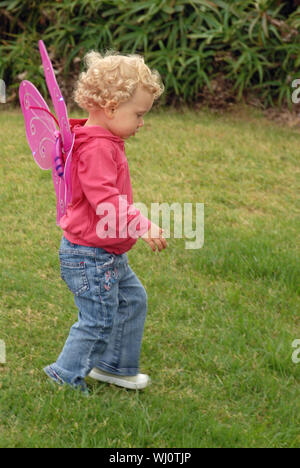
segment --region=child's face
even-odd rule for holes
[[[152,107],[154,99],[151,93],[139,86],[132,97],[127,101],[114,108],[112,107],[109,122],[109,131],[123,139],[126,139],[135,134],[144,124],[143,116],[148,112],[149,112]]]

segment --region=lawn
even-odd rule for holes
[[[141,358],[141,371],[151,375],[152,385],[140,393],[87,380],[91,395],[87,398],[75,390],[52,386],[42,371],[44,366],[56,360],[77,314],[72,297],[59,275],[58,249],[62,233],[55,225],[56,207],[50,172],[42,172],[34,162],[26,141],[23,118],[20,112],[0,110],[1,174],[0,339],[6,344],[6,363],[0,364],[0,447],[177,447],[300,447],[300,363],[293,362],[293,340],[300,339],[299,318],[299,233],[300,229],[299,164],[300,131],[267,121],[259,111],[246,108],[219,115],[206,111],[190,111],[158,110],[147,116],[145,128],[126,144],[135,200],[150,207],[152,203],[204,203],[205,234],[204,246],[199,249],[186,249],[185,239],[171,237],[166,251],[154,253],[141,239],[128,254],[131,266],[140,278],[148,293],[148,312]]]

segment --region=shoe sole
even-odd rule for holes
[[[124,380],[114,376],[100,375],[92,370],[89,374],[89,378],[90,377],[98,381],[116,385],[122,387],[129,389],[136,390],[142,389],[146,387],[150,384],[150,379],[144,382],[138,383],[136,383],[128,381],[124,381]]]

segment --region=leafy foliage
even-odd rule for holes
[[[0,53],[0,77],[6,81],[11,101],[17,100],[17,89],[22,78],[30,79],[46,94],[37,43],[41,36],[45,42],[58,74],[58,78],[68,102],[71,102],[71,92],[76,78],[81,69],[81,59],[89,49],[101,50],[113,49],[126,53],[140,53],[144,55],[147,63],[160,72],[166,86],[165,101],[176,103],[194,103],[213,96],[213,105],[221,105],[254,93],[266,107],[291,103],[291,82],[298,77],[300,44],[300,1],[256,0],[142,0],[137,1],[117,0],[60,0],[54,1],[18,0],[0,1],[1,26]]]

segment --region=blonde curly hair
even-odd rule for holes
[[[113,105],[117,106],[122,102],[128,101],[134,93],[138,85],[140,85],[152,94],[155,100],[163,93],[164,89],[159,73],[155,70],[152,70],[146,65],[142,56],[136,54],[128,55],[122,55],[114,51],[108,51],[103,56],[99,53],[95,51],[91,51],[85,55],[84,59],[87,71],[80,74],[74,93],[74,100],[80,107],[88,111],[99,108],[104,108]]]

